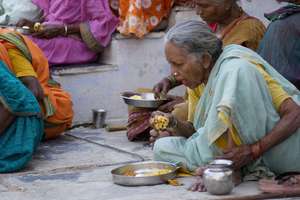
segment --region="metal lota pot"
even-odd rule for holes
[[[203,178],[204,184],[208,192],[214,195],[225,195],[230,193],[234,187],[233,178],[233,170],[231,169],[232,163],[233,162],[229,160],[220,159],[216,160],[215,160],[209,164],[207,169],[204,171]]]

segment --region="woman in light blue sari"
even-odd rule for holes
[[[238,45],[229,45],[222,49],[222,43],[209,29],[205,24],[197,21],[188,21],[175,26],[166,34],[165,55],[171,66],[171,70],[178,80],[188,87],[192,89],[201,84],[205,84],[205,89],[197,105],[193,122],[180,121],[170,114],[155,112],[152,116],[161,115],[169,118],[168,128],[172,129],[173,137],[167,137],[159,138],[159,132],[152,130],[152,137],[157,138],[154,147],[154,159],[178,163],[192,171],[199,167],[204,166],[213,159],[220,156],[233,161],[235,169],[244,169],[248,173],[263,169],[276,174],[291,171],[300,171],[300,92],[289,82],[278,73],[264,60],[257,54],[251,50]]]
[[[30,90],[25,87],[22,82],[13,75],[2,61],[0,61],[0,119],[1,123],[0,128],[0,173],[13,172],[24,168],[31,159],[34,151],[41,140],[43,136],[43,121],[40,107],[36,99],[33,95]]]

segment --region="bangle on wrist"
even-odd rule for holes
[[[251,149],[252,159],[255,160],[259,158],[261,156],[262,152],[260,141],[256,142],[256,143],[251,145]]]
[[[64,35],[67,36],[68,34],[68,27],[65,23],[64,28],[64,32],[65,30]]]
[[[42,30],[42,24],[38,22],[36,22],[35,24],[34,22],[33,28],[34,32],[38,32]]]

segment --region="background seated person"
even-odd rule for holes
[[[33,32],[31,38],[43,51],[51,65],[60,64],[65,64],[84,63],[96,61],[98,53],[102,52],[105,47],[111,42],[111,35],[115,30],[118,20],[111,12],[108,0],[86,0],[76,1],[54,0],[31,0],[35,5],[43,11],[43,21],[40,21],[41,25],[32,21],[24,19],[18,22],[18,26],[29,26]]]
[[[161,30],[167,28],[168,24],[168,18],[172,8],[173,4],[173,0],[144,0],[146,1],[134,0],[129,1],[127,0],[111,0],[111,3],[116,11],[117,7],[120,21],[120,23],[117,29],[122,34],[130,36],[132,35],[142,39],[146,34],[152,31],[157,30],[155,31]]]
[[[0,129],[0,173],[4,173],[13,172],[22,169],[30,161],[37,146],[43,137],[43,120],[41,110],[38,102],[31,91],[16,77],[2,61],[0,61],[0,118],[1,122]]]
[[[8,67],[13,74],[22,81],[25,86],[31,91],[38,101],[41,107],[41,110],[43,114],[44,123],[45,131],[44,129],[46,139],[54,138],[60,135],[72,125],[73,114],[71,97],[67,92],[63,91],[59,84],[49,78],[49,68],[47,60],[41,50],[30,40],[26,37],[14,32],[4,29],[0,29],[0,58]]]
[[[269,25],[265,35],[259,46],[258,53],[267,61],[281,74],[297,87],[300,90],[300,42],[299,38],[300,28],[300,0],[284,0],[284,2],[292,2],[294,3],[283,7],[269,14],[264,15],[272,22]]]

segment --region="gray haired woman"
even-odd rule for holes
[[[195,0],[196,10],[198,15],[208,24],[210,28],[222,41],[224,46],[232,44],[237,44],[254,50],[258,47],[259,43],[263,36],[265,31],[265,28],[262,22],[258,19],[245,13],[239,5],[238,5],[236,0]],[[179,81],[176,81],[173,75],[164,78],[158,83],[154,86],[153,91],[156,93],[166,93],[174,87],[183,84]],[[201,91],[204,89],[201,85],[192,91],[190,90],[187,91],[188,97],[193,99],[193,101],[188,101],[188,105],[189,109],[193,109],[196,107],[195,103],[199,100]],[[187,115],[183,108],[185,104],[179,108],[175,109],[174,113],[178,113],[177,116],[182,116],[189,119],[193,118],[193,112]],[[173,109],[175,104],[180,102],[178,97],[171,102],[163,106],[159,109],[167,111]],[[184,100],[182,98],[181,102]]]
[[[289,171],[300,171],[300,120],[300,92],[289,82],[285,79],[257,54],[251,50],[238,45],[229,45],[222,50],[222,42],[211,31],[206,24],[196,21],[188,21],[175,26],[166,34],[165,52],[166,58],[170,64],[172,73],[187,87],[191,89],[195,88],[201,84],[205,85],[205,88],[195,110],[195,115],[193,121],[182,121],[170,114],[161,112],[154,112],[152,116],[154,118],[159,115],[166,117],[169,121],[167,129],[174,134],[170,137],[160,138],[160,130],[151,132],[153,139],[157,139],[154,145],[154,156],[155,160],[167,161],[180,164],[191,171],[205,165],[217,156],[233,160],[235,169],[240,170],[243,166],[248,173],[255,171],[259,165],[275,173],[281,173]],[[154,119],[149,121],[153,123]]]

